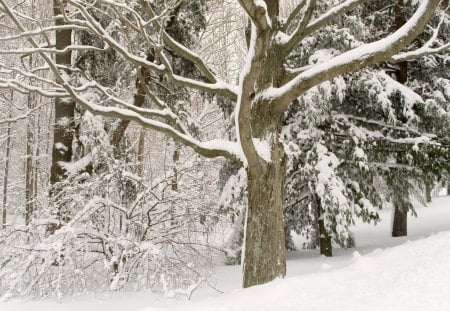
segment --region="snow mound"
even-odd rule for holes
[[[193,303],[186,303],[168,308],[147,308],[141,311],[184,310],[193,310],[197,311],[210,310],[219,311],[272,310],[283,311],[306,310],[310,311],[321,310],[355,310],[359,311],[372,310],[418,311],[423,310],[432,311],[450,310],[450,231],[432,235],[423,239],[403,244],[383,251],[378,249],[367,255],[361,256],[358,252],[354,252],[351,264],[341,269],[310,274],[278,280],[268,284],[243,290],[238,290],[222,296]]]

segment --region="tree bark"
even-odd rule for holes
[[[283,184],[285,175],[284,160],[281,156],[277,158],[273,158],[271,162],[261,163],[261,170],[249,166],[248,173],[248,204],[245,239],[245,257],[243,269],[244,277],[243,286],[248,287],[269,282],[278,277],[284,277],[286,273],[285,250],[285,238],[283,214]]]
[[[75,104],[72,99],[68,98],[64,99],[56,98],[54,106],[55,110],[54,143],[52,153],[52,162],[50,178],[50,183],[54,184],[62,179],[66,173],[64,168],[59,164],[70,162],[72,158],[72,144],[74,133],[74,122]],[[56,49],[61,50],[71,45],[72,39],[72,33],[71,29],[65,29],[63,30],[57,30],[55,36]],[[72,54],[69,50],[65,53],[60,53],[56,54],[56,64],[70,67]],[[54,16],[63,15],[65,4],[65,0],[53,0],[53,6]],[[62,18],[56,18],[55,25],[60,26],[66,24]]]
[[[8,188],[9,166],[10,161],[11,143],[11,125],[12,124],[8,123],[7,136],[6,146],[5,165],[4,171],[3,190],[2,222],[2,228],[5,229],[6,227],[7,219],[7,215],[8,193]],[[11,115],[10,113],[10,117],[11,119]]]
[[[31,122],[31,117],[27,121],[26,141],[26,145],[25,180],[25,224],[29,224],[31,222],[32,216],[34,209],[34,177],[33,160],[34,156],[33,149],[34,140],[33,135],[33,130]],[[34,102],[33,95],[29,94],[28,97],[28,109],[31,110],[34,106]]]
[[[407,234],[407,211],[401,204],[401,202],[397,201],[398,202],[394,202],[393,222],[392,233],[392,237],[397,237],[406,236]]]
[[[401,199],[395,198],[403,195],[400,193],[393,193],[393,209],[392,236],[394,237],[407,236],[407,216],[408,208],[403,205]],[[394,7],[395,15],[395,31],[405,24],[406,20],[405,21],[404,2],[403,0],[398,0]],[[396,79],[399,83],[404,84],[407,82],[408,76],[408,62],[401,62],[397,64],[399,69],[395,71]],[[397,156],[397,163],[401,164],[405,164],[405,160],[403,155],[399,153]]]
[[[320,254],[325,256],[328,257],[332,257],[332,242],[331,237],[328,233],[325,226],[324,215],[324,210],[321,203],[319,198],[315,194],[314,197],[314,203],[316,208],[317,214],[319,234],[319,236]]]

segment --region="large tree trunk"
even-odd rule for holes
[[[245,240],[245,257],[243,269],[244,277],[244,287],[248,287],[269,282],[278,277],[284,277],[286,273],[285,250],[285,238],[283,214],[283,184],[285,175],[284,162],[283,157],[273,158],[271,162],[262,164],[259,169],[249,167],[248,172],[248,204]]]
[[[55,111],[54,142],[52,153],[52,162],[50,178],[51,184],[54,184],[63,178],[66,172],[64,168],[59,164],[70,162],[72,158],[72,144],[74,133],[74,120],[75,104],[72,99],[68,98],[64,99],[56,98],[54,107]],[[72,39],[72,33],[71,29],[65,29],[63,30],[57,30],[55,36],[56,49],[61,50],[71,45]],[[71,67],[71,52],[69,52],[56,54],[56,64]],[[54,16],[61,15],[64,10],[65,0],[54,0],[53,4]],[[55,25],[60,26],[65,24],[64,20],[58,17],[55,21]]]

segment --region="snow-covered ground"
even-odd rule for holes
[[[391,210],[381,212],[382,221],[376,226],[358,223],[354,231],[357,245],[356,249],[335,249],[333,258],[320,257],[317,251],[302,251],[290,253],[288,259],[288,278],[245,290],[240,289],[241,276],[239,267],[218,267],[209,286],[205,285],[194,294],[191,301],[163,298],[150,293],[112,293],[63,299],[63,302],[33,301],[13,301],[0,304],[0,311],[25,310],[47,311],[56,310],[98,311],[133,310],[154,311],[171,310],[219,311],[256,310],[347,310],[376,310],[441,311],[450,310],[450,196],[435,198],[430,207],[421,207],[417,208],[418,218],[408,217],[408,237],[400,238],[390,238],[390,229]]]

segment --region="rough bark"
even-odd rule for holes
[[[54,106],[55,110],[54,143],[52,153],[52,161],[50,179],[51,184],[54,184],[63,178],[66,172],[60,163],[70,162],[72,158],[72,144],[74,133],[74,122],[75,104],[72,99],[68,98],[66,99],[56,98]],[[72,37],[72,33],[71,29],[66,29],[62,30],[57,30],[55,36],[55,41],[56,49],[62,50],[71,44]],[[71,66],[71,61],[72,53],[68,50],[67,52],[56,54],[55,59],[57,65]],[[54,0],[53,5],[53,11],[55,17],[62,14],[64,11],[65,1]],[[62,18],[56,18],[55,25],[60,26],[66,24]]]
[[[244,287],[248,287],[269,282],[278,277],[284,277],[286,273],[285,250],[285,238],[283,214],[282,201],[283,191],[282,187],[284,179],[284,159],[280,158],[272,159],[272,162],[264,164],[260,170],[252,169],[248,169],[248,186],[249,204],[247,213],[247,217],[245,241],[245,256],[243,268],[244,278]]]

